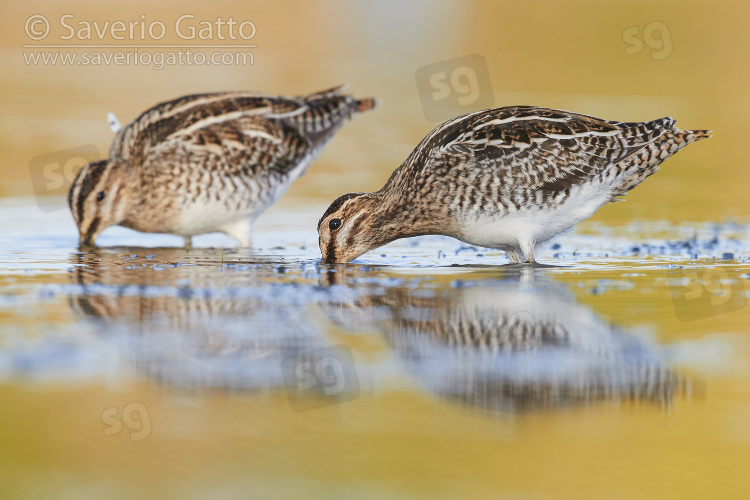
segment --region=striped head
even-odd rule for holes
[[[102,160],[87,164],[78,173],[69,191],[68,200],[69,206],[79,231],[81,245],[94,245],[98,235],[108,227],[119,224],[125,220],[129,201],[127,194],[123,188],[125,184],[124,168],[119,164],[110,160]]]
[[[318,223],[319,243],[324,263],[331,264],[349,262],[368,251],[388,243],[398,238],[395,231],[388,227],[390,223],[388,216],[383,209],[383,203],[377,193],[350,193],[340,197],[331,204]]]

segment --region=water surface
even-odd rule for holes
[[[534,497],[637,496],[645,483],[656,496],[683,496],[680,478],[707,477],[700,491],[732,493],[749,489],[739,459],[749,451],[748,407],[747,287],[750,268],[740,241],[748,241],[746,225],[635,223],[617,228],[589,222],[538,253],[541,265],[509,265],[503,253],[437,237],[402,240],[343,266],[321,265],[314,227],[324,204],[295,209],[276,207],[259,221],[255,250],[226,247],[232,241],[220,234],[197,238],[198,249],[182,250],[179,238],[112,228],[102,236],[99,249],[78,250],[74,225],[67,211],[41,213],[32,199],[4,199],[2,210],[15,216],[3,221],[0,254],[2,274],[0,376],[2,463],[6,492],[44,497],[63,491],[80,498],[117,490],[123,498],[164,494],[191,497],[245,494],[260,497],[355,495],[494,498],[497,491]]]

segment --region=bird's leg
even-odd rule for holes
[[[506,250],[506,254],[508,257],[510,261],[510,263],[515,264],[521,263],[523,262],[520,248],[512,248]]]
[[[534,247],[535,245],[533,241],[529,240],[519,242],[520,249],[523,254],[525,262],[531,263],[535,263]]]
[[[192,236],[184,236],[184,248],[187,249],[191,249],[192,247]]]
[[[232,222],[223,226],[222,230],[227,234],[237,240],[241,247],[252,247],[252,242],[253,220],[241,219]]]

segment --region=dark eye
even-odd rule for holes
[[[329,220],[329,228],[331,231],[335,231],[341,227],[342,223],[340,219],[336,218]]]
[[[96,198],[98,203],[105,199],[106,195],[107,194],[103,191],[102,191],[98,193]]]

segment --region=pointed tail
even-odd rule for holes
[[[310,101],[338,96],[348,89],[349,84],[345,83],[334,87],[329,88],[309,94],[302,96],[304,100]]]
[[[309,103],[322,100],[330,100],[337,97],[346,97],[342,95],[348,88],[349,84],[343,84],[303,96],[303,99]],[[377,98],[364,98],[360,99],[356,99],[356,112],[363,112],[371,110],[378,106],[382,101]]]
[[[683,131],[680,131],[680,135],[681,135],[686,144],[690,144],[699,140],[706,139],[712,137],[712,130],[687,130]]]
[[[375,108],[381,104],[382,100],[378,98],[365,98],[356,100],[358,112],[363,112],[371,110]]]

